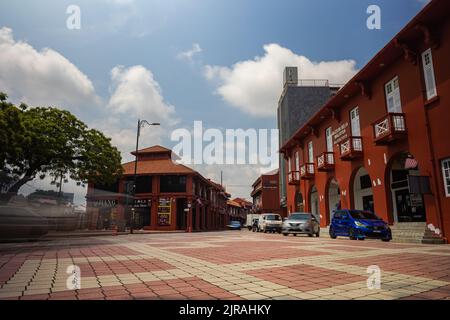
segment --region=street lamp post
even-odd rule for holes
[[[135,157],[134,178],[132,192],[132,199],[134,204],[137,185],[137,174],[138,156],[139,140],[141,128],[142,128],[146,125],[151,126],[158,126],[161,124],[159,123],[150,123],[147,121],[138,119],[137,128],[136,144]],[[134,209],[132,206],[132,214],[130,224],[130,233],[133,234],[134,214]]]

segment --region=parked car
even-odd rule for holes
[[[234,230],[241,230],[242,226],[240,221],[231,221],[229,225],[228,226],[229,229]]]
[[[48,233],[49,228],[47,219],[38,214],[31,209],[26,207],[4,206],[0,206],[0,240],[36,240]]]
[[[385,222],[375,214],[369,211],[355,210],[341,210],[335,212],[329,229],[330,237],[334,239],[339,236],[349,237],[352,240],[363,240],[367,238],[373,238],[388,242],[392,239],[392,235],[391,230],[387,223]]]
[[[318,238],[320,235],[320,225],[318,221],[315,216],[310,213],[295,212],[291,214],[288,218],[284,220],[282,227],[282,235],[287,236],[292,233],[295,237],[298,234],[307,234],[311,237],[315,234]]]
[[[265,233],[267,232],[271,232],[275,233],[276,232],[281,233],[282,222],[282,218],[279,214],[269,213],[265,213],[267,214],[262,214],[259,220],[258,225],[258,230]]]

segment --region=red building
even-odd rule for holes
[[[428,229],[427,234],[433,237],[443,236],[445,242],[450,235],[450,7],[450,0],[433,0],[402,30],[357,74],[281,147],[286,163],[286,176],[289,183],[287,200],[289,212],[305,209],[320,216],[322,228],[329,224],[333,208],[365,209],[373,210],[389,223],[399,227],[409,222]]]
[[[172,161],[172,151],[158,145],[137,151],[137,169],[136,192],[134,198],[129,192],[134,184],[134,175],[135,161],[123,164],[124,174],[116,184],[108,186],[94,186],[91,182],[88,187],[87,198],[87,212],[90,229],[108,229],[115,225],[128,227],[132,224],[133,228],[152,230],[181,230],[196,231],[221,229],[225,227],[228,222],[226,202],[229,196],[222,186],[207,179],[191,168]]]
[[[269,213],[278,213],[284,217],[287,214],[280,207],[279,177],[279,170],[277,169],[267,173],[260,176],[252,185],[253,189],[251,196],[253,200],[254,213],[258,214]]]
[[[235,198],[235,199],[227,201],[227,206],[228,216],[230,221],[239,221],[242,223],[240,224],[245,224],[247,216],[251,211],[252,209],[252,203],[247,201],[247,200],[240,198]]]

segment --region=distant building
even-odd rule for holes
[[[297,67],[286,67],[284,71],[284,77],[283,90],[279,100],[277,114],[278,118],[279,140],[279,145],[281,146],[288,142],[299,128],[301,128],[321,107],[326,102],[339,90],[339,86],[330,86],[328,80],[314,80],[298,79],[298,71]],[[279,175],[279,194],[280,206],[287,212],[287,187],[288,183],[284,174]],[[286,172],[287,162],[284,155],[280,153],[279,164],[280,172]]]
[[[154,146],[131,153],[137,156],[137,169],[136,192],[134,198],[131,193],[134,183],[135,161],[123,164],[124,174],[122,178],[114,184],[109,186],[95,185],[89,182],[87,196],[87,205],[88,227],[92,229],[109,229],[115,225],[132,227],[138,229],[142,228],[150,230],[185,230],[190,231],[215,230],[224,228],[228,222],[226,202],[229,196],[222,186],[204,177],[196,171],[186,166],[172,162],[172,150],[159,146]]]
[[[269,213],[277,213],[283,216],[286,216],[286,211],[280,206],[279,179],[279,170],[277,169],[260,176],[252,185],[253,189],[251,196],[253,199],[253,209],[254,213],[258,214]]]
[[[244,199],[240,198],[235,198],[235,199],[227,201],[227,209],[230,221],[239,221],[243,224],[246,222],[247,214],[251,213],[252,207],[252,203]]]

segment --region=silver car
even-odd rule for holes
[[[285,219],[282,225],[282,235],[287,236],[292,233],[295,237],[298,234],[308,234],[310,238],[315,234],[318,238],[320,235],[320,225],[318,221],[315,216],[310,213],[293,213],[286,219]]]

